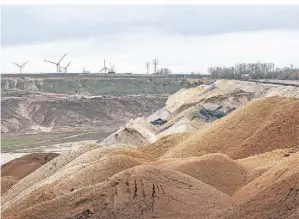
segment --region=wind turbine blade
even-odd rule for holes
[[[64,54],[60,60],[59,59],[58,65],[60,63],[67,54],[68,53]]]
[[[13,64],[14,64],[19,67],[22,67],[16,63],[13,62]]]
[[[56,65],[58,64],[51,61],[45,60],[43,61],[48,62]]]
[[[68,68],[71,63],[70,61],[65,68]]]
[[[106,69],[104,68],[99,71],[101,72]]]
[[[28,62],[27,62],[22,65],[21,66],[21,67],[25,66]]]

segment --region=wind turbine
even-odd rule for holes
[[[147,74],[149,74],[149,69],[150,63],[148,62],[146,62],[145,66],[147,70]]]
[[[105,72],[106,74],[108,69],[108,71],[110,70],[106,67],[106,63],[104,58],[104,68],[103,67],[100,71],[100,74],[104,69]]]
[[[26,62],[21,65],[18,64],[14,62],[12,63],[14,64],[20,68],[20,73],[22,73],[22,69],[28,62],[29,61]]]
[[[67,70],[69,66],[71,63],[70,61],[65,67],[61,67],[61,69],[64,69],[64,73],[67,73]]]
[[[57,63],[51,61],[45,60],[43,61],[53,64],[55,64],[57,69],[57,73],[61,72],[60,63],[67,54],[68,53],[64,54],[58,62],[59,63]]]
[[[153,60],[154,70],[154,74],[157,74],[157,65],[159,65],[159,61],[156,59]]]

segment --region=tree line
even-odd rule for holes
[[[223,67],[217,66],[208,68],[209,75],[211,73],[212,78],[231,79],[242,79],[246,78],[257,79],[277,79],[288,80],[286,79],[293,80],[299,80],[299,68],[294,68],[293,64],[289,67],[277,68],[276,69],[274,63],[263,63],[257,62],[259,63],[245,63],[237,64],[234,66],[227,67]]]

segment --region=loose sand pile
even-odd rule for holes
[[[65,169],[70,168],[76,166],[84,165],[84,164],[88,165],[93,162],[95,162],[99,160],[103,157],[107,155],[111,156],[120,154],[130,156],[130,157],[145,161],[150,161],[154,159],[153,157],[135,148],[134,148],[126,146],[124,147],[104,147],[96,148],[92,150],[88,151],[75,159],[69,163],[65,166],[62,168]]]
[[[298,172],[295,174],[290,176],[283,180],[278,182],[267,188],[262,191],[245,203],[231,210],[227,213],[223,215],[219,216],[219,218],[224,219],[241,219],[239,218],[253,219],[260,218],[258,219],[279,218],[298,218],[299,214],[299,206],[298,208],[299,200],[299,174]]]
[[[3,194],[8,190],[15,184],[20,180],[16,177],[12,176],[1,176],[1,194]]]
[[[162,132],[161,132],[158,134],[157,135],[158,138],[160,138],[167,135],[178,133],[184,133],[188,132],[189,133],[197,131],[197,128],[193,126],[190,120],[185,118],[182,119]]]
[[[63,166],[57,171],[45,177],[45,173],[44,171],[48,171],[48,167],[43,167],[43,171],[35,173],[36,178],[43,177],[47,180],[42,180],[36,183],[25,191],[22,195],[16,197],[9,201],[8,205],[4,205],[4,208],[13,206],[19,208],[21,204],[28,206],[28,203],[33,204],[41,200],[35,197],[40,197],[44,200],[53,198],[64,193],[66,191],[77,189],[83,186],[91,185],[105,179],[111,175],[111,176],[119,171],[124,170],[132,166],[153,160],[153,158],[149,155],[144,154],[136,149],[130,148],[98,148],[96,149],[90,148],[91,150],[87,151],[81,150],[79,155],[77,158]],[[131,158],[134,161],[129,162]]]
[[[130,121],[124,126],[109,136],[101,142],[101,145],[106,146],[112,146],[118,144],[134,145],[137,146],[146,145],[150,143],[153,143],[157,139],[155,135],[156,131],[157,133],[157,128],[150,123],[144,118],[143,117],[139,117],[139,118]]]
[[[24,219],[28,218],[51,219],[58,218],[62,219],[67,218],[198,218],[198,214],[205,218],[210,218],[233,204],[231,198],[212,187],[200,181],[179,172],[148,166],[141,165],[121,172],[115,175],[108,180],[99,184],[69,193],[47,202],[41,203],[25,210],[11,212],[8,216],[7,212],[3,212],[3,217],[8,219]]]
[[[19,179],[21,179],[37,169],[38,168],[44,164],[48,162],[59,155],[60,154],[54,153],[32,153],[34,154],[29,154],[13,160],[1,166],[1,176],[13,176]]]
[[[150,155],[156,159],[160,158],[161,156],[171,149],[177,145],[181,142],[187,139],[193,135],[189,133],[181,133],[179,134],[174,134],[163,137],[154,143],[147,146],[146,146],[139,148],[141,152],[145,153]]]
[[[79,189],[85,187],[94,185],[104,181],[115,174],[132,167],[142,164],[141,162],[131,157],[124,155],[106,155],[98,161],[91,164],[73,172],[69,171],[65,173],[63,177],[55,178],[57,179],[48,180],[46,184],[38,188],[33,191],[28,195],[22,199],[14,203],[13,208],[9,209],[13,211],[17,208],[17,209],[22,210],[33,206],[39,203],[51,200],[57,198],[57,197]]]
[[[61,168],[74,159],[80,155],[98,146],[94,145],[85,145],[81,147],[69,152],[64,153],[45,164],[32,173],[22,179],[16,184],[9,189],[1,198],[2,210],[5,210],[5,208],[11,206],[12,203],[22,197],[28,193],[33,189],[35,185],[51,176],[61,169]]]
[[[174,124],[183,118],[186,118],[192,120],[195,118],[197,118],[199,113],[199,108],[200,108],[199,104],[197,104],[192,106],[191,106],[185,109],[181,112],[174,116],[170,118],[168,122],[163,125],[163,129],[164,128],[168,127]]]
[[[298,126],[299,122],[299,101],[296,99],[290,99],[273,97],[264,99],[252,101],[244,107],[237,110],[220,120],[215,121],[212,125],[194,135],[170,150],[163,156],[164,158],[175,157],[179,157],[198,156],[203,154],[219,152],[223,153],[234,159],[239,158],[243,158],[254,155],[281,148],[299,148],[299,130]]]
[[[175,158],[163,160],[160,160],[156,163],[160,166],[163,166],[184,173],[204,182],[229,195],[231,195],[238,189],[246,183],[246,176],[247,174],[244,168],[239,164],[231,159],[227,156],[222,154],[209,154],[198,157],[192,157],[183,159]]]
[[[276,165],[265,172],[259,177],[255,179],[246,185],[244,186],[234,194],[234,199],[239,203],[245,202],[246,201],[258,194],[265,189],[270,187],[275,184],[280,182],[293,175],[299,174],[299,152],[297,152],[293,154],[290,154],[288,158],[282,160],[277,164]]]
[[[277,164],[282,160],[287,159],[290,154],[293,153],[293,149],[279,149],[272,151],[257,155],[237,160],[237,162],[241,164],[246,170],[248,174],[247,179],[248,182],[258,177],[266,171],[268,170]]]
[[[59,155],[60,154],[54,153],[32,153],[34,154],[29,154],[13,160],[1,166],[1,194],[3,194],[21,179],[33,172],[44,164],[48,162]]]

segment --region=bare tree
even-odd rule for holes
[[[277,68],[274,67],[276,66],[272,63],[262,63],[259,62],[255,63],[244,63],[236,64],[235,66],[225,67],[219,67],[221,66],[207,68],[209,73],[210,73],[213,78],[238,79],[244,78],[243,76],[248,74],[251,78],[256,79],[276,79],[274,78],[283,79],[288,79],[297,80],[299,72],[299,69],[291,65],[291,67]]]

